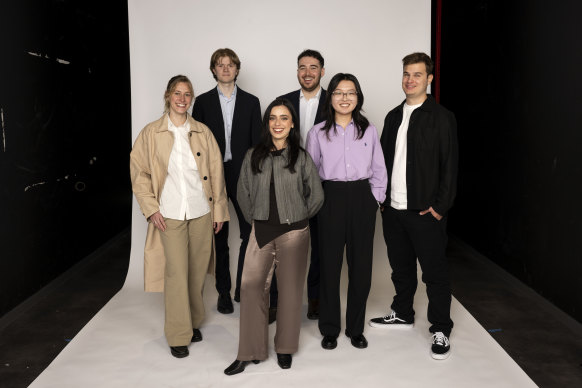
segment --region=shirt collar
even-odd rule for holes
[[[220,96],[225,99],[229,100],[235,97],[236,97],[237,91],[237,86],[235,83],[235,86],[233,90],[232,94],[229,98],[225,96],[217,85],[217,89],[219,96]]]
[[[178,126],[177,126],[170,120],[169,115],[169,113],[167,118],[168,122],[168,130],[172,132],[178,131],[186,133],[190,131],[190,123],[187,117],[186,121],[182,125]]]

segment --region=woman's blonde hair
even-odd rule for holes
[[[187,84],[189,88],[193,98],[194,98],[194,92],[192,84],[188,77],[183,75],[176,75],[169,80],[167,86],[166,90],[164,94],[164,113],[169,112],[170,108],[170,96],[174,91],[179,83],[183,82]]]

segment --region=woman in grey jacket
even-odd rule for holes
[[[269,105],[264,115],[261,141],[256,147],[248,151],[244,159],[238,183],[237,199],[246,220],[253,225],[245,257],[241,287],[240,332],[238,358],[224,371],[228,376],[242,372],[250,361],[257,363],[268,358],[268,301],[270,284],[274,271],[278,279],[279,297],[277,316],[277,331],[275,337],[275,348],[279,366],[284,369],[291,368],[292,356],[298,349],[304,283],[306,272],[309,237],[308,219],[316,214],[323,203],[323,192],[319,176],[312,160],[307,152],[300,147],[300,136],[297,115],[289,100],[277,99]]]

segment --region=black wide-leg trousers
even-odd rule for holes
[[[239,224],[241,244],[239,250],[237,269],[235,290],[240,290],[243,267],[245,254],[247,247],[251,230],[251,225],[247,223],[237,201],[236,197],[239,174],[239,170],[230,161],[224,163],[224,169],[227,194],[233,204]],[[221,231],[215,235],[216,263],[215,270],[216,288],[219,293],[231,293],[230,255],[228,243],[229,233],[229,222],[225,222]]]
[[[439,221],[430,213],[420,216],[419,211],[405,210],[397,210],[391,207],[386,207],[382,214],[384,238],[387,246],[389,260],[392,270],[392,280],[396,291],[391,308],[402,318],[408,320],[414,320],[413,300],[417,287],[417,258],[422,270],[422,280],[425,284],[429,303],[427,317],[431,324],[430,333],[442,332],[448,337],[454,325],[450,317],[451,295],[448,262],[445,253],[447,243],[446,222],[446,216]]]
[[[340,280],[345,246],[348,269],[348,289],[346,319],[346,335],[355,336],[363,333],[367,298],[370,290],[373,255],[373,246],[376,216],[378,206],[367,180],[360,181],[346,182],[325,181],[323,185],[325,197],[324,204],[318,214],[320,266],[320,307],[319,328],[322,335],[338,336],[341,330]]]

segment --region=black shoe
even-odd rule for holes
[[[290,354],[285,354],[277,353],[277,361],[279,366],[283,369],[288,369],[291,367],[292,361],[292,355]]]
[[[268,321],[269,325],[270,324],[276,321],[277,309],[277,307],[273,307],[275,308],[269,308]]]
[[[202,335],[199,329],[193,328],[193,335],[191,341],[192,342],[199,342],[203,340]]]
[[[431,355],[433,359],[439,360],[443,360],[448,358],[450,354],[450,343],[448,337],[441,332],[437,332],[432,335]]]
[[[250,361],[245,361],[235,360],[231,365],[224,370],[225,375],[234,375],[243,372]],[[255,364],[257,364],[261,361],[257,360],[256,360],[251,361]]]
[[[406,320],[399,316],[395,311],[391,311],[387,316],[374,318],[369,321],[369,325],[373,327],[380,328],[387,328],[408,329],[413,328],[414,324],[414,319]]]
[[[368,343],[366,339],[363,334],[360,334],[356,336],[349,336],[346,332],[346,335],[350,338],[351,342],[352,345],[357,348],[362,349],[367,348],[368,344]]]
[[[217,311],[223,314],[228,314],[233,313],[234,310],[231,298],[230,293],[221,293],[218,298],[217,305]]]
[[[307,318],[311,320],[317,320],[319,317],[319,299],[308,299],[308,307]]]
[[[324,336],[321,342],[321,344],[322,348],[330,350],[335,349],[337,346],[337,337],[328,335]]]
[[[238,303],[240,303],[240,289],[235,289],[234,297],[234,301]]]
[[[189,355],[189,351],[187,346],[174,346],[176,347],[170,346],[171,352],[172,355],[177,358],[183,358],[188,356]]]

